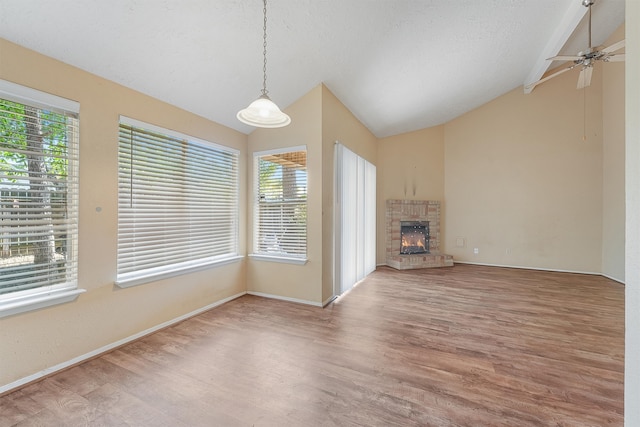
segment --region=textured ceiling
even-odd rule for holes
[[[575,0],[268,0],[268,89],[271,97],[283,110],[322,81],[378,138],[441,124],[522,85],[566,13]],[[253,130],[235,119],[236,112],[259,96],[262,83],[262,1],[253,0],[0,0],[0,37],[1,37],[248,134]],[[593,8],[593,45],[601,44],[624,20],[624,0],[597,0]],[[582,22],[560,53],[575,54],[587,46],[586,25]]]

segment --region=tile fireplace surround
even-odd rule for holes
[[[453,256],[440,253],[440,201],[408,200],[386,200],[386,265],[401,270],[453,266]],[[401,221],[429,221],[430,238],[429,245],[429,253],[417,254],[400,254],[401,238]]]

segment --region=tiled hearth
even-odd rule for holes
[[[453,256],[440,253],[441,234],[440,229],[440,201],[409,200],[386,200],[386,265],[400,270],[411,269],[453,266]],[[400,254],[401,244],[401,221],[429,221],[430,236],[429,245],[429,253],[415,254]]]

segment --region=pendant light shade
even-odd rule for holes
[[[238,120],[246,124],[257,127],[270,128],[275,128],[287,126],[291,121],[290,117],[281,111],[275,103],[266,95],[262,95],[258,99],[254,101],[246,108],[238,112],[237,115]]]
[[[266,78],[267,80],[266,69],[267,59],[266,55],[267,37],[266,26],[267,22],[266,7],[266,0],[263,0],[263,14],[264,18],[263,33],[263,85],[262,94],[258,99],[254,101],[246,108],[237,113],[237,119],[243,123],[256,127],[269,128],[275,128],[287,126],[291,121],[290,117],[281,111],[275,103],[269,98],[266,86]]]

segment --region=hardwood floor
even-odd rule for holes
[[[252,296],[243,297],[78,366],[0,398],[0,426],[392,426],[623,426],[624,286],[603,277],[465,265],[450,268],[403,271],[382,267],[346,295],[324,309]]]

